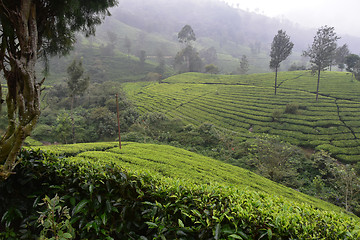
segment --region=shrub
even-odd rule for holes
[[[17,174],[12,176],[4,183],[0,183],[0,207],[0,215],[2,219],[0,226],[0,236],[9,236],[13,239],[37,239],[40,233],[37,222],[40,211],[38,202],[46,195],[53,196],[57,193],[64,201],[64,206],[68,206],[71,224],[75,231],[77,239],[259,239],[263,238],[290,239],[358,239],[360,235],[357,227],[360,222],[347,216],[319,210],[304,204],[296,204],[274,196],[253,191],[229,187],[218,184],[201,185],[179,180],[141,173],[136,173],[125,170],[114,163],[77,158],[77,160],[57,159],[52,155],[37,151],[25,151],[21,153],[24,161],[16,168]]]
[[[282,116],[282,112],[279,110],[274,110],[272,114],[272,121],[277,122],[279,121]]]
[[[287,104],[285,109],[284,112],[285,113],[292,114],[296,114],[298,109],[299,109],[299,105],[298,104],[290,103],[292,104]]]

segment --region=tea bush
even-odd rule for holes
[[[151,160],[147,163],[150,167],[150,171],[146,172],[147,168],[132,170],[135,164],[128,164],[126,168],[122,167],[120,150],[113,149],[113,153],[119,152],[118,158],[96,157],[91,151],[87,157],[57,158],[53,154],[30,150],[22,151],[23,162],[16,167],[16,173],[5,182],[0,183],[0,214],[1,218],[0,231],[0,238],[13,239],[36,239],[42,229],[37,223],[39,212],[45,212],[44,206],[38,204],[45,195],[52,197],[58,195],[64,200],[63,205],[69,209],[71,227],[75,230],[76,239],[262,239],[360,239],[359,218],[338,212],[324,211],[305,203],[293,202],[285,198],[228,184],[212,182],[204,185],[201,180],[195,183],[190,178],[178,179],[175,172],[167,177],[151,170]],[[143,154],[134,148],[133,154],[146,158],[146,148]],[[187,155],[181,155],[184,159]]]

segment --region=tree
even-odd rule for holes
[[[219,73],[219,71],[218,67],[213,64],[209,64],[205,66],[205,71],[206,73],[215,74]]]
[[[312,46],[308,50],[303,52],[303,55],[310,57],[310,62],[312,66],[312,73],[318,75],[316,95],[316,102],[318,99],[318,94],[319,90],[320,78],[321,71],[325,70],[330,65],[334,58],[335,51],[337,47],[337,40],[340,38],[335,34],[334,27],[330,27],[326,26],[319,28],[315,37]]]
[[[249,69],[249,63],[246,55],[243,55],[240,61],[240,63],[239,70],[240,74],[247,74],[247,73]]]
[[[346,211],[350,211],[352,206],[356,205],[359,199],[358,193],[360,192],[360,179],[357,175],[356,172],[352,166],[348,165],[344,165],[338,164],[338,166],[337,167],[333,169],[335,178],[335,187],[339,193],[339,198],[343,201],[343,205],[345,206]]]
[[[276,34],[271,45],[271,49],[270,56],[271,57],[270,64],[270,68],[274,70],[275,70],[275,85],[274,83],[275,94],[276,96],[277,88],[277,78],[278,68],[280,67],[280,63],[286,59],[292,52],[292,49],[294,45],[290,40],[290,38],[286,33],[285,31],[279,30],[277,36]]]
[[[250,149],[250,162],[256,167],[258,172],[263,176],[268,178],[273,181],[284,184],[288,186],[297,184],[294,180],[298,174],[294,166],[298,165],[297,158],[298,151],[294,147],[287,143],[283,142],[277,137],[266,135],[264,135],[260,138],[256,138],[252,143]]]
[[[141,70],[143,70],[145,64],[146,58],[146,52],[145,50],[141,50],[139,53],[139,61]]]
[[[347,67],[346,68],[347,71],[352,73],[352,77],[353,79],[353,75],[354,73],[355,67],[360,60],[360,56],[359,56],[355,54],[351,54],[345,57],[345,63]]]
[[[14,168],[19,162],[17,155],[26,137],[30,135],[36,124],[40,114],[40,98],[41,86],[44,80],[38,81],[36,77],[35,66],[39,58],[45,60],[50,56],[69,53],[75,41],[75,32],[82,31],[88,36],[95,33],[95,25],[100,24],[105,16],[109,15],[108,8],[116,5],[116,0],[61,0],[57,1],[47,0],[0,0],[0,68],[6,80],[8,89],[6,100],[8,115],[8,127],[0,142],[0,179],[6,179],[11,175]]]
[[[118,38],[117,34],[111,31],[107,31],[108,41],[109,41],[107,45],[102,47],[101,46],[101,51],[102,55],[107,56],[113,56],[115,52],[114,52],[117,40],[118,40]]]
[[[193,48],[190,44],[183,49],[179,52],[177,54],[175,57],[174,61],[175,67],[180,73],[189,72],[201,72],[202,66],[203,66],[202,61],[198,54],[198,53],[195,48]]]
[[[202,61],[198,53],[195,48],[191,46],[191,41],[195,41],[196,39],[195,34],[193,30],[190,25],[185,25],[180,31],[178,34],[178,39],[180,43],[184,43],[185,47],[179,52],[177,54],[175,57],[175,67],[179,69],[179,72],[200,72],[202,67]]]
[[[126,36],[125,38],[124,47],[126,48],[128,57],[128,59],[131,51],[131,48],[132,44],[129,38]]]
[[[353,74],[358,81],[360,81],[360,61],[357,61],[357,62],[353,69]]]
[[[191,43],[191,41],[196,41],[196,37],[194,32],[191,26],[189,25],[185,25],[178,34],[178,39],[180,43],[185,43],[183,44],[190,45]]]
[[[348,48],[347,44],[344,44],[344,45],[336,49],[335,57],[335,61],[338,66],[338,67],[342,72],[345,67],[345,61],[346,57],[350,54],[350,52]]]
[[[55,131],[57,135],[58,138],[60,138],[60,141],[66,144],[68,143],[68,141],[72,136],[72,123],[71,118],[68,113],[64,112],[60,113],[59,113],[56,119],[56,124]]]
[[[89,85],[89,77],[82,78],[83,72],[84,74],[84,69],[82,66],[82,62],[81,60],[77,61],[76,59],[68,66],[67,71],[69,77],[67,81],[67,85],[68,87],[71,100],[71,105],[70,109],[71,111],[72,129],[72,133],[73,143],[77,142],[76,141],[75,134],[75,125],[73,113],[74,101],[76,96],[78,95],[82,95],[88,87]]]
[[[111,31],[107,31],[107,33],[110,45],[113,45],[111,46],[115,47],[116,43],[118,39],[118,38],[117,34]]]
[[[200,56],[203,60],[205,64],[216,64],[218,59],[216,49],[213,47],[209,47],[211,48],[201,50],[199,53]]]
[[[155,69],[156,72],[161,75],[165,72],[165,59],[161,50],[159,48],[156,53],[156,57],[158,64],[158,65]]]

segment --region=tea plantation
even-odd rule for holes
[[[56,227],[62,226],[60,234],[77,239],[359,239],[360,235],[359,220],[356,216],[345,214],[342,209],[323,201],[308,196],[270,181],[246,170],[181,149],[169,146],[126,142],[121,150],[113,143],[82,144],[42,147],[46,152],[37,150],[23,151],[21,156],[25,160],[16,168],[17,174],[9,178],[5,184],[0,184],[0,213],[3,217],[0,226],[0,239],[35,239],[42,226],[37,220],[40,214],[50,217],[56,214]],[[56,211],[47,210],[40,204],[45,195],[51,198],[56,194],[62,198],[60,203],[53,200]],[[58,214],[65,206],[68,210],[67,226]]]
[[[162,84],[154,83],[128,83],[123,86],[125,90],[141,112],[161,112],[172,118],[179,118],[190,124],[199,125],[204,122],[209,122],[220,128],[237,133],[240,138],[246,138],[253,137],[260,133],[266,133],[279,136],[289,142],[306,148],[321,149],[329,152],[338,159],[346,163],[354,163],[360,160],[360,82],[352,79],[351,74],[340,72],[323,72],[320,83],[319,100],[315,101],[316,82],[317,78],[307,71],[279,72],[279,81],[278,93],[274,96],[274,75],[269,73],[231,76],[194,73],[181,74],[164,80]]]

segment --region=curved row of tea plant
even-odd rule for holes
[[[55,146],[57,154],[70,155],[74,152],[71,148],[77,149],[80,154],[69,158],[56,159],[53,155],[39,151],[24,151],[21,157],[25,160],[16,168],[17,174],[0,184],[0,212],[2,219],[0,226],[0,236],[10,240],[22,238],[35,239],[40,230],[37,219],[44,208],[38,204],[45,195],[52,197],[56,194],[62,196],[63,202],[70,210],[70,222],[75,231],[76,239],[236,239],[356,239],[360,237],[359,221],[357,217],[344,214],[341,209],[324,202],[317,200],[281,186],[247,171],[174,147],[149,144],[125,143],[123,149],[111,148],[105,151],[84,151],[86,144],[80,144],[65,146]],[[333,209],[338,212],[326,211],[322,209]],[[306,203],[313,201],[311,205]]]
[[[129,95],[141,112],[162,112],[172,118],[179,118],[188,123],[199,125],[204,122],[214,123],[217,127],[228,129],[250,137],[257,133],[267,133],[277,135],[293,144],[330,151],[333,156],[345,162],[355,162],[360,161],[360,122],[358,117],[360,112],[360,100],[358,92],[360,92],[360,82],[351,81],[351,76],[346,73],[324,73],[321,88],[321,95],[318,102],[315,101],[313,87],[316,87],[316,80],[307,72],[284,72],[279,75],[281,85],[276,96],[273,92],[273,74],[257,74],[241,76],[224,76],[189,73],[176,76],[166,79],[166,83],[160,84],[150,84],[143,88],[138,88]],[[130,91],[135,88],[137,83],[129,83],[124,86],[125,91]],[[295,112],[287,114],[286,110],[288,105],[296,107]]]

